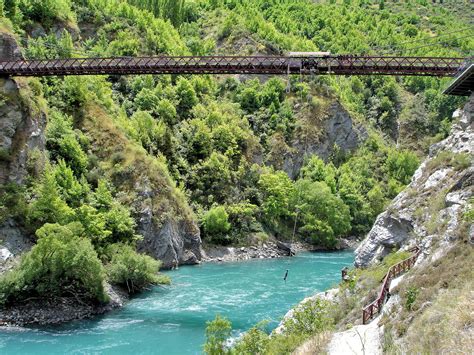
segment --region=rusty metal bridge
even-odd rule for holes
[[[66,75],[99,75],[158,74],[259,74],[286,75],[290,74],[317,75],[329,74],[336,75],[392,75],[415,76],[454,76],[465,64],[467,58],[431,57],[375,56],[355,55],[329,55],[324,57],[266,56],[165,56],[143,57],[89,58],[78,58],[39,60],[0,60],[0,76],[43,76]]]

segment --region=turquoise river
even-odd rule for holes
[[[268,319],[270,328],[275,327],[287,310],[304,298],[317,292],[325,290],[339,282],[341,268],[352,263],[353,253],[348,251],[329,253],[303,253],[291,258],[286,258],[228,263],[206,263],[198,266],[184,267],[168,272],[172,279],[172,286],[158,287],[131,300],[124,308],[91,320],[76,322],[61,327],[0,330],[0,354],[200,354],[205,337],[206,321],[213,319],[217,313],[228,317],[232,322],[236,336],[261,320]],[[282,281],[287,268],[289,272],[287,282]]]

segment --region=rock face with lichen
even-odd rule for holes
[[[420,244],[423,250],[428,251],[435,243],[448,244],[453,240],[466,237],[474,242],[474,228],[463,220],[463,215],[470,200],[474,194],[474,94],[463,109],[454,113],[454,123],[450,135],[444,140],[432,146],[428,157],[416,171],[409,186],[395,198],[387,210],[378,216],[371,230],[363,242],[356,250],[355,266],[365,267],[389,253],[392,249],[402,247],[409,247],[415,244]]]

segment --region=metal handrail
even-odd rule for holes
[[[374,316],[380,313],[389,293],[389,290],[392,279],[398,276],[404,272],[410,270],[415,263],[421,251],[417,246],[409,250],[414,253],[414,254],[408,258],[390,267],[387,273],[384,278],[381,289],[379,293],[377,298],[370,304],[363,308],[362,323],[365,324],[374,318]]]

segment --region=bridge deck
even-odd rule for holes
[[[17,76],[85,75],[109,74],[114,75],[141,74],[271,74],[275,75],[296,74],[375,75],[446,76],[453,76],[465,62],[465,58],[402,57],[340,55],[342,56],[327,56],[318,58],[304,57],[270,56],[166,56],[144,57],[90,58],[81,58],[42,60],[20,60],[0,61],[0,75]]]

